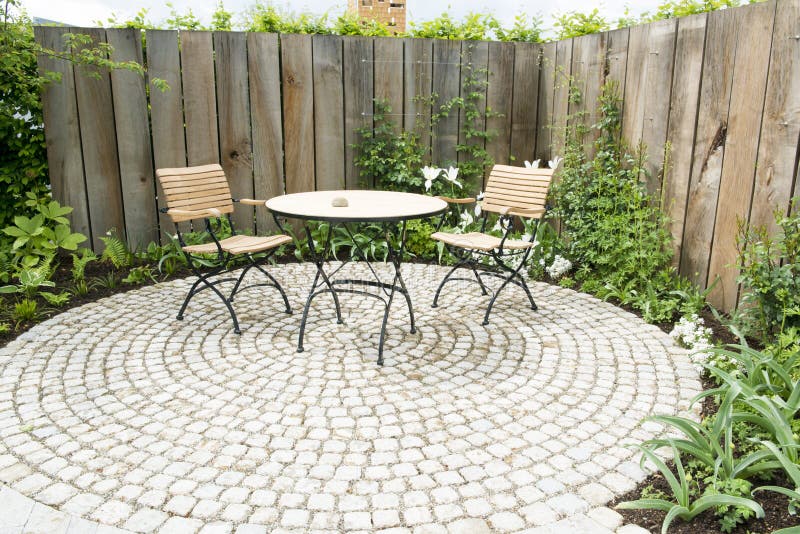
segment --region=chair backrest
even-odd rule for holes
[[[177,168],[162,168],[155,172],[164,193],[166,206],[170,209],[193,210],[216,208],[222,213],[231,213],[234,209],[229,185],[223,169],[218,163],[200,166]],[[176,223],[193,219],[198,217],[182,215],[171,215],[172,220]]]
[[[481,206],[484,211],[499,213],[503,212],[505,208],[528,210],[543,210],[554,170],[547,168],[531,168],[501,165],[495,165],[490,172]]]

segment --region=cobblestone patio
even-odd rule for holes
[[[244,334],[235,336],[223,305],[204,292],[191,303],[183,323],[173,318],[191,280],[180,280],[121,294],[62,314],[38,326],[0,350],[0,484],[0,508],[15,500],[29,513],[37,507],[62,516],[87,532],[112,526],[135,531],[192,532],[357,532],[514,532],[538,526],[550,530],[613,532],[620,523],[603,504],[633,487],[644,476],[626,443],[654,437],[661,428],[641,421],[647,414],[682,412],[701,387],[687,354],[659,329],[614,306],[573,291],[539,283],[531,285],[540,311],[526,308],[524,294],[512,289],[494,311],[490,326],[480,326],[486,300],[475,285],[447,288],[436,310],[429,304],[444,267],[404,265],[417,315],[418,333],[410,334],[402,299],[395,302],[389,324],[384,367],[375,365],[380,314],[376,300],[349,295],[342,298],[345,325],[337,325],[328,295],[314,300],[303,353],[295,353],[300,309],[313,276],[312,265],[289,264],[271,269],[287,291],[296,315],[284,315],[276,292],[263,287],[242,293],[235,304]],[[19,532],[31,517],[12,523],[0,512],[0,531]]]

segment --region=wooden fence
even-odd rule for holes
[[[36,27],[36,39],[58,50],[65,32],[83,32],[114,46],[114,59],[143,61],[143,36],[149,80],[121,70],[93,77],[63,61],[40,58],[40,69],[61,72],[62,82],[48,86],[43,96],[51,182],[55,197],[76,208],[72,218],[75,229],[91,236],[93,245],[112,227],[134,244],[155,240],[172,226],[159,219],[154,168],[222,162],[236,196],[267,198],[286,192],[359,187],[352,146],[358,127],[372,125],[373,99],[388,100],[396,123],[407,129],[430,117],[431,107],[417,98],[434,96],[441,103],[459,95],[468,66],[489,68],[485,105],[499,113],[487,120],[487,127],[498,133],[486,148],[499,164],[561,154],[564,144],[563,128],[570,113],[587,111],[587,125],[597,116],[593,105],[606,80],[617,80],[623,96],[623,136],[633,144],[648,145],[649,191],[662,194],[671,219],[678,269],[702,287],[720,277],[710,300],[721,309],[730,310],[737,303],[736,271],[727,266],[735,261],[737,219],[773,227],[772,210],[789,211],[789,198],[798,192],[800,129],[800,0],[774,1],[543,44],[217,32]],[[422,138],[436,164],[455,159],[461,118],[453,113]],[[267,214],[239,212],[237,224],[255,231],[272,229]],[[569,104],[569,83],[576,84],[584,96],[581,104]],[[153,77],[166,80],[171,89],[165,93],[147,85]]]

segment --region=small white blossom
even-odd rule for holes
[[[540,164],[541,160],[537,159],[532,162],[530,162],[526,160],[524,162],[525,167],[528,168],[538,168]]]
[[[459,169],[451,166],[445,171],[445,179],[452,183],[456,185],[460,188],[464,186],[457,180]]]
[[[708,355],[706,351],[712,346],[710,341],[711,329],[705,326],[704,320],[695,313],[688,317],[682,317],[674,327],[670,334],[678,343],[690,351],[692,360],[698,365],[706,360]]]
[[[441,173],[443,169],[433,167],[425,166],[422,170],[423,175],[425,179],[425,185],[426,191],[429,191],[432,185],[433,180],[435,180]]]
[[[480,202],[477,202],[474,208],[474,213],[475,217],[479,217],[481,215],[482,211],[481,205]]]
[[[461,213],[460,217],[462,225],[462,227],[466,227],[474,222],[473,216],[467,211],[465,211]]]
[[[563,160],[563,158],[556,156],[553,160],[549,160],[548,165],[550,169],[556,169],[560,164]]]
[[[554,279],[558,279],[566,273],[572,268],[572,263],[567,259],[559,255],[556,255],[553,260],[552,264],[545,269],[549,276]]]

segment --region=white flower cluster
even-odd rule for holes
[[[554,160],[548,160],[548,167],[551,169],[556,169],[564,159],[559,156],[555,156]],[[542,159],[538,159],[531,162],[525,159],[524,164],[526,168],[539,168],[540,163]]]
[[[545,269],[549,276],[553,279],[558,279],[566,273],[572,268],[572,263],[567,259],[559,255],[556,255],[553,260],[552,264]]]
[[[432,186],[433,181],[442,174],[444,174],[444,178],[451,183],[461,188],[464,186],[457,180],[459,169],[454,167],[450,167],[446,169],[425,166],[422,170],[423,176],[425,179],[425,185],[426,191],[429,191]]]
[[[701,363],[707,359],[707,354],[704,352],[712,346],[710,341],[711,329],[705,326],[704,320],[696,314],[689,316],[681,317],[679,321],[674,327],[670,334],[680,345],[690,350],[692,358],[695,363]]]

